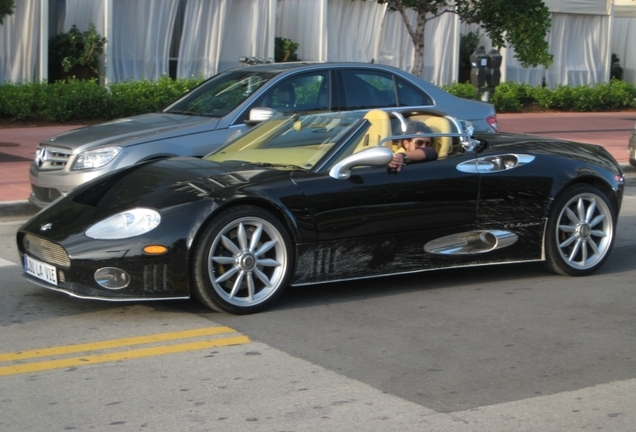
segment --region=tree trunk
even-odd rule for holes
[[[417,18],[416,30],[411,35],[414,46],[414,62],[412,72],[413,75],[423,78],[424,66],[424,58],[425,40],[424,35],[426,20],[425,12],[419,10]]]

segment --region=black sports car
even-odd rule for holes
[[[446,268],[543,260],[551,270],[561,274],[586,275],[598,269],[611,253],[624,187],[624,175],[615,160],[601,147],[522,135],[488,134],[471,136],[465,122],[431,113],[406,110],[277,115],[202,159],[183,157],[146,162],[108,174],[78,188],[40,212],[19,229],[16,237],[27,280],[79,297],[118,301],[122,300],[196,298],[213,309],[239,314],[257,312],[272,304],[286,287]],[[405,125],[416,119],[429,125],[439,159],[433,162],[407,163],[398,173],[386,167],[404,136]]]

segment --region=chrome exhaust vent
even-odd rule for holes
[[[479,231],[473,231],[455,234],[437,239],[427,243],[423,248],[427,253],[447,255],[451,255],[472,254],[488,252],[506,247],[512,245],[518,240],[518,236],[512,232],[500,230],[488,231],[483,230]]]

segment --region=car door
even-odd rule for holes
[[[318,238],[321,242],[370,236],[388,236],[398,233],[407,232],[413,241],[420,242],[474,223],[479,189],[479,174],[462,172],[456,169],[458,164],[468,159],[468,156],[458,155],[435,161],[408,164],[398,173],[393,173],[383,167],[360,167],[353,170],[350,179],[338,180],[325,175],[308,174],[294,178],[304,194],[314,218]]]
[[[353,170],[350,179],[337,180],[324,173],[294,173],[294,180],[306,198],[308,210],[313,218],[317,234],[317,241],[297,245],[297,260],[299,264],[292,283],[299,284],[313,282],[332,281],[399,273],[449,266],[456,261],[456,257],[432,254],[425,251],[425,245],[433,240],[470,229],[475,220],[479,181],[479,174],[457,171],[456,166],[469,157],[461,155],[440,160],[406,165],[397,175],[382,167],[361,167]]]

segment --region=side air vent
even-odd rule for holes
[[[158,265],[143,265],[143,283],[145,292],[164,292],[168,291],[167,280],[167,264],[162,264]]]
[[[427,243],[424,248],[427,253],[447,255],[458,255],[484,253],[503,248],[512,245],[518,240],[518,236],[512,232],[496,230],[494,231],[473,231],[455,234],[437,239]]]

